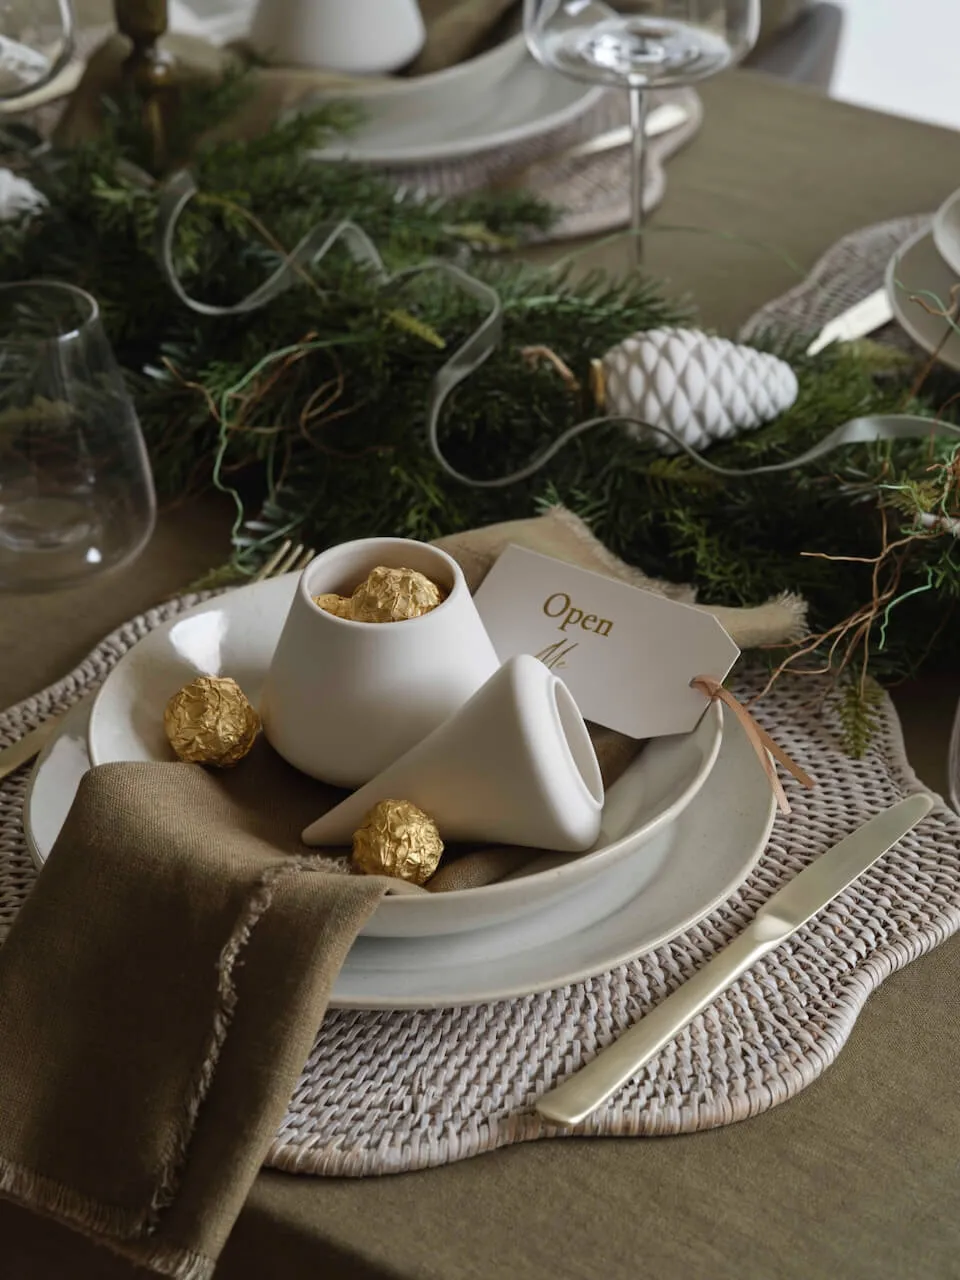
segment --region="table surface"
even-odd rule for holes
[[[871,998],[837,1064],[796,1099],[745,1123],[703,1134],[662,1140],[570,1139],[511,1148],[438,1170],[367,1180],[297,1178],[265,1171],[258,1179],[217,1271],[218,1280],[312,1276],[441,1280],[514,1276],[526,1279],[653,1276],[658,1280],[795,1280],[960,1277],[960,1103],[955,1084],[960,1056],[960,940],[954,940],[892,978]],[[649,236],[648,266],[680,291],[695,293],[705,323],[730,332],[760,304],[790,286],[840,235],[871,222],[932,209],[956,186],[960,169],[960,134],[845,106],[743,71],[705,87],[706,123],[697,140],[668,166],[668,194],[654,225],[714,228],[724,237],[658,229]],[[111,627],[184,586],[226,555],[226,511],[212,501],[163,514],[155,540],[134,568],[81,592],[4,600],[0,614],[0,705],[7,705],[65,674]],[[0,1203],[4,1271],[12,1280],[71,1277],[117,1280],[139,1274],[60,1228]],[[948,721],[960,681],[907,687],[897,693],[911,758],[922,778],[941,790]],[[621,271],[626,260],[623,241],[589,247],[581,262]]]

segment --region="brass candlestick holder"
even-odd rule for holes
[[[90,54],[83,74],[54,131],[54,142],[59,146],[78,145],[96,136],[103,128],[103,103],[110,99],[132,104],[141,112],[147,142],[141,164],[156,178],[184,158],[173,153],[173,120],[179,108],[181,87],[189,73],[159,41],[168,33],[168,0],[114,0],[116,31]]]
[[[150,141],[149,166],[155,174],[161,173],[169,163],[169,129],[170,117],[177,107],[177,86],[175,61],[169,53],[160,49],[158,42],[168,29],[168,0],[113,0],[117,30],[129,39],[133,47],[121,68],[123,82],[140,100],[145,129]]]

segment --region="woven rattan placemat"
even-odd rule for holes
[[[559,240],[603,233],[627,226],[630,216],[631,154],[627,146],[586,158],[570,159],[562,155],[566,149],[626,125],[630,116],[626,92],[607,91],[591,109],[569,124],[512,146],[488,150],[459,160],[387,170],[385,176],[405,187],[431,195],[450,197],[481,189],[490,183],[516,173],[522,166],[537,165],[526,174],[523,185],[561,211],[545,239]],[[687,87],[669,91],[651,91],[649,112],[670,101],[687,111],[686,121],[667,133],[648,139],[644,207],[648,213],[661,203],[667,187],[666,165],[670,158],[696,136],[703,122],[703,104],[695,89]]]
[[[792,816],[778,819],[765,855],[745,886],[720,909],[671,944],[585,983],[502,1003],[465,1008],[389,1013],[330,1011],[267,1160],[275,1167],[303,1173],[346,1175],[385,1173],[436,1165],[554,1132],[532,1112],[534,1097],[630,1025],[736,934],[777,887],[872,813],[920,786],[905,761],[898,722],[889,700],[880,709],[878,733],[864,760],[850,760],[837,748],[831,716],[818,712],[815,686],[795,679],[763,702],[758,717],[819,781],[814,794],[791,789]],[[613,1135],[689,1132],[745,1118],[790,1097],[819,1075],[838,1053],[867,997],[886,976],[960,929],[960,818],[940,807],[860,881],[802,931],[751,970],[580,1131]],[[190,598],[153,611],[115,632],[67,679],[0,715],[0,743],[4,745],[95,688],[126,649],[153,626],[180,613]],[[5,933],[36,877],[24,840],[21,817],[28,775],[24,770],[0,783],[0,936]]]

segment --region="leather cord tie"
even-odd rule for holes
[[[690,685],[702,692],[711,700],[720,700],[732,711],[742,726],[766,774],[781,812],[787,814],[792,812],[771,756],[805,787],[811,789],[815,787],[815,781],[785,753],[755,720],[745,706],[713,676],[700,675],[691,680]]]

